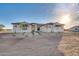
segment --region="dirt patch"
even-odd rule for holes
[[[14,45],[16,45],[16,43],[17,43],[24,39],[23,37],[13,36],[13,34],[11,33],[3,33],[1,34],[0,32],[1,37],[0,35],[0,52],[3,52],[10,48]]]
[[[63,55],[70,56],[79,56],[79,33],[77,32],[66,32],[68,33],[64,33],[64,35],[58,47],[59,50],[65,54]]]
[[[7,34],[3,35],[2,34],[2,38],[0,38],[1,41],[2,39],[3,43],[0,43],[0,55],[5,55],[8,56],[6,55],[12,56],[10,55],[14,56],[18,56],[16,55],[20,56],[24,55],[22,56],[59,56],[64,55],[60,52],[59,51],[58,49],[57,51],[57,47],[59,43],[60,42],[62,37],[62,33],[41,33],[41,35],[34,35],[34,36],[30,34],[26,33],[27,36],[28,34],[28,37],[22,34],[18,34],[14,35],[10,34],[5,35]]]

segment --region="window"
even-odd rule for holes
[[[14,25],[14,27],[17,27],[17,25]]]
[[[75,28],[75,30],[79,30],[79,28]]]
[[[23,27],[25,28],[22,28],[22,30],[27,30],[27,27]]]
[[[61,25],[55,25],[55,27],[61,27]]]
[[[51,25],[48,25],[49,28],[51,28]]]

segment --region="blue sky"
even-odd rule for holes
[[[49,4],[40,4],[42,3],[38,4],[33,4],[35,3],[31,4],[30,3],[28,4],[29,3],[23,4],[18,3],[20,4],[12,4],[8,3],[10,4],[6,3],[8,4],[0,4],[0,23],[5,25],[7,29],[8,28],[12,28],[12,27],[11,23],[14,22],[19,22],[23,21],[30,22],[45,23],[50,22],[55,22],[57,17],[59,16],[61,12],[59,14],[59,10],[64,10],[64,14],[65,13],[70,11],[70,7],[71,9],[73,8],[69,6],[71,6],[71,4],[53,4],[55,3]]]

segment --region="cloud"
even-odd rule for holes
[[[56,14],[55,19],[58,23],[60,19],[61,21],[61,17],[62,17],[67,14],[71,15],[71,19],[72,21],[68,24],[64,25],[69,28],[75,25],[79,25],[78,22],[79,24],[79,11],[76,10],[79,10],[78,8],[79,4],[77,3],[66,3],[64,4],[57,4],[55,10]]]

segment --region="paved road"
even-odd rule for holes
[[[0,55],[9,56],[63,56],[63,52],[62,54],[61,52],[57,50],[57,47],[59,43],[62,38],[62,33],[41,33],[41,35],[27,36],[25,38],[25,36],[21,39],[23,40],[18,41],[16,44],[12,45],[10,45],[7,49],[2,52],[0,52]],[[21,36],[23,35],[18,35]],[[29,35],[29,34],[28,33],[28,35]]]

